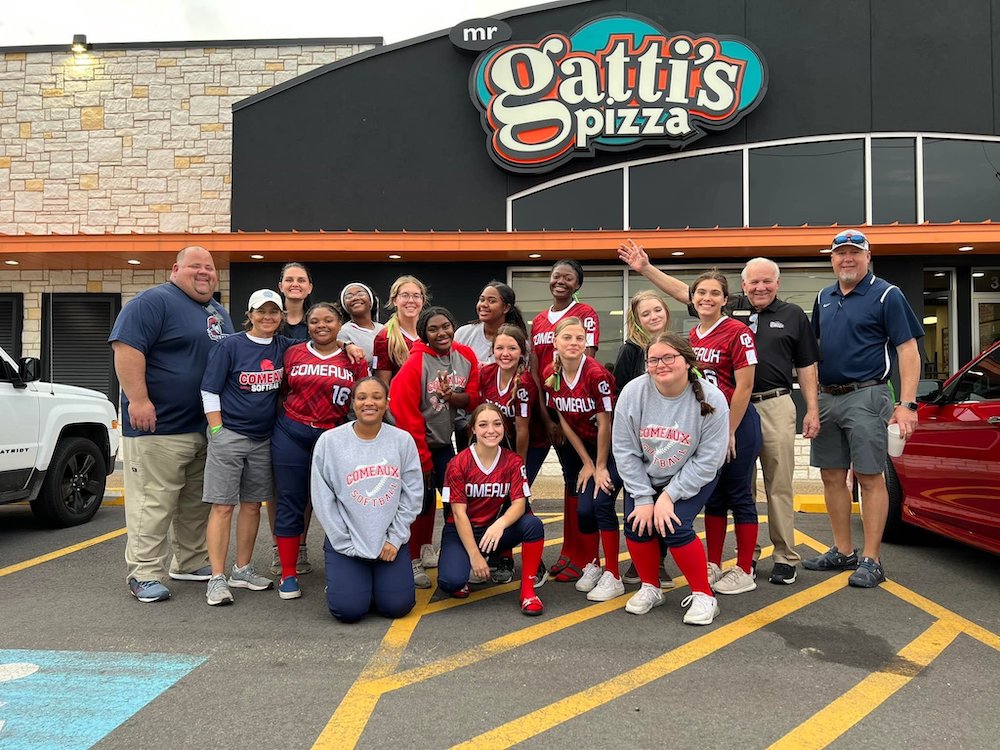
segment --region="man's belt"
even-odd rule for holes
[[[777,388],[765,392],[753,393],[750,398],[750,403],[757,403],[782,396],[787,395],[791,392],[789,388]]]
[[[866,381],[832,385],[820,385],[820,392],[833,395],[844,395],[862,389],[883,384],[885,381],[877,380],[866,380]]]

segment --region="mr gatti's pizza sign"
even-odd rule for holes
[[[665,31],[643,17],[620,13],[592,19],[570,34],[552,33],[535,42],[508,42],[488,49],[479,56],[470,75],[470,94],[480,111],[490,157],[505,170],[524,173],[545,173],[578,156],[592,156],[598,150],[628,150],[652,143],[682,148],[710,131],[729,128],[760,104],[767,87],[767,69],[761,53],[748,41],[730,36]]]

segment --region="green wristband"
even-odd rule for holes
[[[222,428],[224,426],[220,424],[221,425],[213,426],[215,427],[210,427],[210,433],[213,435],[217,434]]]

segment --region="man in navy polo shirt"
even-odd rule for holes
[[[871,256],[868,240],[860,231],[849,230],[835,236],[831,249],[832,267],[839,281],[818,293],[811,320],[820,345],[819,374],[819,408],[821,428],[811,447],[811,464],[821,469],[826,504],[835,545],[818,557],[803,561],[806,569],[827,571],[857,568],[848,581],[852,586],[871,588],[886,580],[878,552],[887,516],[888,497],[883,474],[887,455],[887,424],[897,424],[904,440],[917,426],[915,398],[921,363],[916,340],[924,335],[920,323],[901,291],[869,271]],[[852,466],[863,495],[862,521],[865,545],[860,559],[852,546],[850,520],[852,498],[846,483],[848,469]],[[887,382],[893,359],[898,359],[900,380],[900,402],[894,406]]]
[[[211,348],[234,329],[228,313],[212,298],[219,280],[211,254],[204,247],[190,246],[179,251],[168,282],[140,293],[123,307],[108,338],[113,348],[115,368],[122,390],[121,409],[123,430],[122,451],[124,467],[127,581],[131,592],[142,603],[168,600],[171,592],[162,584],[171,529],[174,551],[168,574],[175,580],[207,581],[211,575],[206,548],[206,527],[210,507],[202,502],[203,480],[207,446],[207,425],[200,398],[200,384]]]

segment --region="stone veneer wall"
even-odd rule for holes
[[[0,53],[0,235],[159,232],[229,232],[232,161],[232,104],[318,67],[374,47],[369,43],[340,43],[276,46],[154,48],[98,50],[87,53],[20,51]],[[146,287],[165,281],[170,269],[137,269],[130,266],[121,269],[36,271],[0,269],[0,292],[24,292],[23,355],[40,356],[41,293],[90,292],[121,293],[123,303]],[[229,304],[229,275],[220,271],[220,288],[224,304]]]
[[[99,50],[77,55],[67,52],[8,52],[0,55],[0,234],[175,232],[230,231],[232,104],[313,69],[371,48],[371,44],[340,43],[320,46],[163,48]]]

